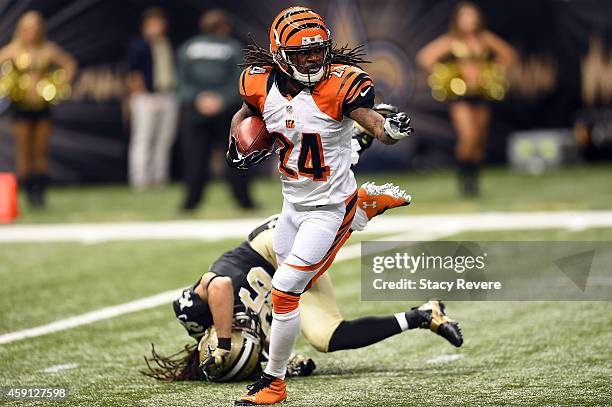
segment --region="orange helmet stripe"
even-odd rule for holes
[[[281,38],[281,42],[283,42],[282,37],[286,30],[290,27],[296,28],[302,26],[306,24],[317,24],[321,25],[321,21],[317,18],[310,16],[300,18],[286,23],[278,32],[279,38]]]

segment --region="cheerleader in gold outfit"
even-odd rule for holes
[[[47,181],[48,165],[48,140],[51,128],[51,105],[69,96],[69,84],[76,72],[76,64],[73,58],[54,43],[46,39],[43,19],[40,13],[30,10],[19,19],[11,42],[0,50],[0,93],[11,100],[13,115],[13,130],[16,148],[16,167],[22,188],[26,190],[29,203],[35,207],[45,206],[44,194]]]
[[[515,51],[510,45],[496,35],[484,28],[481,10],[474,3],[462,2],[457,7],[450,23],[449,31],[424,47],[417,55],[417,62],[421,67],[430,72],[428,82],[432,89],[432,96],[437,100],[450,102],[450,116],[458,138],[455,152],[458,164],[460,190],[463,195],[473,196],[478,194],[478,176],[480,164],[484,158],[486,137],[491,117],[489,102],[503,99],[507,88],[504,73],[505,69],[515,58]]]

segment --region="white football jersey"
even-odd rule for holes
[[[336,204],[344,201],[356,191],[357,187],[354,175],[350,169],[352,148],[351,138],[353,133],[354,121],[345,115],[350,100],[357,107],[367,107],[362,101],[373,94],[372,83],[365,73],[356,67],[341,65],[334,65],[329,77],[312,88],[305,88],[293,98],[288,98],[282,95],[274,78],[277,73],[268,68],[249,68],[242,73],[240,90],[243,97],[249,105],[259,110],[266,124],[267,129],[276,139],[278,147],[279,161],[278,167],[281,178],[284,198],[291,203],[309,206]]]

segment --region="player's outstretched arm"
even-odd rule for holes
[[[381,142],[388,145],[393,144],[405,137],[409,136],[413,130],[410,126],[410,119],[404,112],[394,113],[384,117],[374,110],[367,108],[357,108],[350,113],[350,118],[354,120],[368,132]]]

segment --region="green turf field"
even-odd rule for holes
[[[612,304],[597,302],[494,302],[472,303],[448,303],[449,314],[461,321],[466,340],[462,348],[456,350],[428,331],[410,331],[368,348],[321,355],[300,339],[297,350],[314,358],[318,365],[316,376],[291,380],[288,405],[346,406],[445,405],[588,405],[599,406],[612,403],[610,391],[612,326]],[[158,242],[118,242],[96,245],[64,244],[19,244],[4,246],[0,258],[3,285],[0,291],[2,318],[0,332],[4,333],[139,298],[184,285],[194,280],[215,255],[236,242],[203,243],[162,241]],[[155,308],[36,338],[0,345],[0,385],[24,385],[69,386],[72,393],[70,399],[57,405],[202,405],[206,406],[229,405],[245,384],[216,384],[196,383],[160,384],[137,373],[152,341],[161,351],[172,352],[190,340],[175,321],[169,305]],[[415,304],[360,302],[359,263],[356,259],[336,264],[331,271],[338,301],[347,319],[370,314],[383,315],[404,310]],[[556,231],[542,232],[490,232],[449,237],[465,239],[495,238],[513,240],[530,235],[534,238],[586,239],[595,236],[610,239],[612,230],[588,230],[579,232]],[[461,354],[461,359],[445,363],[429,363],[435,356]],[[62,364],[77,364],[75,368],[45,374],[42,369]]]
[[[612,347],[612,302],[450,302],[447,309],[450,316],[461,321],[466,343],[457,350],[435,335],[423,330],[405,332],[368,348],[321,355],[300,338],[296,350],[314,358],[318,367],[313,377],[290,380],[287,406],[523,406],[612,406]],[[66,243],[0,243],[0,335],[29,328],[188,285],[196,279],[220,253],[238,243],[239,239],[209,242],[187,241],[119,241],[94,244]],[[138,373],[152,341],[160,352],[171,353],[190,341],[168,304],[59,332],[0,345],[0,386],[68,386],[72,395],[66,401],[12,404],[0,399],[0,405],[167,406],[230,406],[246,384],[159,383]],[[398,214],[454,212],[611,209],[612,188],[608,180],[612,167],[602,166],[548,174],[537,178],[521,176],[504,170],[489,170],[485,176],[485,196],[476,200],[457,199],[451,173],[387,177],[375,176],[378,181],[392,180],[407,187],[414,196],[415,206],[396,210]],[[124,187],[53,188],[48,212],[25,211],[21,223],[175,219],[181,190],[176,186],[166,189],[135,194]],[[333,264],[330,271],[341,310],[347,319],[368,315],[385,315],[405,310],[416,304],[404,302],[360,302],[359,258]],[[612,240],[612,229],[600,228],[577,231],[557,230],[469,232],[443,238],[455,240]],[[226,187],[216,184],[209,193],[206,207],[196,214],[198,218],[266,215],[279,208],[277,185],[272,182],[260,182],[255,190],[263,209],[245,214],[226,208]],[[47,367],[70,364],[71,368],[54,373],[44,372]],[[458,355],[455,360],[435,363],[449,355]],[[364,237],[355,233],[353,243]]]

